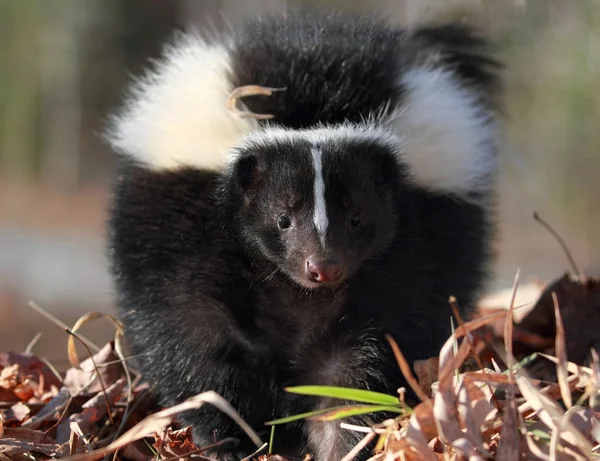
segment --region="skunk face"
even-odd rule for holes
[[[253,136],[241,149],[233,167],[233,177],[240,195],[241,210],[239,216],[244,237],[249,245],[268,259],[297,284],[307,288],[336,287],[354,274],[363,261],[385,249],[394,236],[397,220],[394,198],[399,192],[402,175],[394,154],[391,140],[383,133],[373,132],[347,127],[332,130],[282,131],[271,129]]]

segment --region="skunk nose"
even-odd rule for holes
[[[325,260],[321,261],[310,259],[306,260],[306,276],[310,281],[319,283],[334,282],[339,281],[342,276],[342,267],[339,262],[332,260]]]

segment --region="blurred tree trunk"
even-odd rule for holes
[[[94,12],[94,3],[89,1],[55,0],[51,2],[38,2],[44,20],[37,35],[39,42],[40,55],[39,62],[43,95],[40,111],[42,119],[41,174],[43,180],[64,191],[73,191],[78,188],[80,179],[81,119],[81,92],[80,88],[81,70],[81,36],[88,19]]]
[[[0,15],[2,19],[2,39],[0,43],[0,58],[3,68],[1,72],[0,91],[1,98],[0,103],[0,171],[3,175],[22,179],[31,174],[36,164],[37,107],[39,92],[39,76],[33,59],[37,54],[35,38],[39,20],[35,3],[30,1],[5,1],[0,4]]]

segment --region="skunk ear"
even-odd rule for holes
[[[233,169],[233,176],[235,179],[236,184],[242,191],[247,192],[254,190],[260,182],[263,176],[263,171],[259,164],[259,160],[255,154],[244,154],[236,159]]]

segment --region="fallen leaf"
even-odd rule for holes
[[[173,416],[181,412],[199,408],[207,402],[214,405],[233,419],[246,433],[250,437],[257,447],[264,445],[258,436],[241,418],[231,405],[219,395],[211,390],[197,395],[188,399],[180,404],[174,406],[160,411],[147,417],[116,440],[105,447],[86,453],[66,458],[65,461],[92,461],[101,458],[105,455],[123,447],[132,442],[145,437],[151,436],[155,433],[163,431],[165,427],[171,423]]]
[[[600,287],[600,280],[596,279],[581,280],[566,274],[546,288],[532,310],[519,324],[520,328],[527,331],[555,341],[557,333],[554,295],[558,306],[564,332],[564,342],[567,349],[560,354],[567,357],[570,361],[580,365],[588,365],[591,359],[590,352],[590,347],[599,348],[600,344]],[[530,373],[535,377],[552,382],[557,381],[556,368],[544,361],[538,361],[529,368]],[[553,347],[547,352],[552,355],[556,355]]]
[[[425,360],[418,360],[414,361],[413,366],[419,385],[430,398],[432,395],[432,384],[437,381],[438,377],[439,361],[439,357],[435,357]]]
[[[11,410],[16,420],[20,421],[18,422],[23,422],[24,420],[28,418],[31,413],[31,409],[26,405],[21,402],[17,403],[11,407]]]
[[[20,368],[18,364],[12,364],[14,365],[9,365],[3,368],[0,373],[0,387],[7,389],[12,389],[18,385],[19,381],[19,368]]]
[[[114,351],[114,342],[109,342],[99,351],[93,357],[93,361],[91,357],[81,362],[78,368],[72,367],[67,372],[64,381],[64,386],[70,391],[72,395],[76,395],[85,388],[88,393],[95,394],[102,391],[102,384],[107,387],[114,383],[122,374],[123,370],[122,365],[118,362],[118,358]],[[97,366],[102,383],[100,382],[96,373]]]
[[[0,387],[0,401],[5,402],[17,402],[20,400],[13,392],[2,387]]]
[[[198,448],[193,441],[191,425],[187,427],[177,430],[173,430],[169,427],[165,432],[163,437],[157,433],[155,435],[155,442],[153,446],[157,452],[162,454],[163,450],[168,453],[169,457],[183,455],[192,451]]]
[[[409,423],[414,418],[418,424],[414,425],[419,427],[419,429],[424,435],[427,440],[428,441],[439,435],[433,413],[433,400],[428,400],[417,405],[413,410]]]
[[[70,426],[73,422],[77,423],[84,434],[91,431],[95,424],[97,423],[108,414],[107,400],[110,407],[121,397],[126,384],[125,378],[121,378],[106,389],[106,392],[100,392],[92,398],[82,405],[82,411],[71,415],[58,426],[56,439],[59,444],[65,443],[69,440]]]
[[[38,382],[43,381],[45,390],[48,390],[53,385],[61,388],[62,383],[59,379],[45,363],[32,353],[21,353],[10,352],[6,353],[0,353],[0,368],[5,369],[8,367],[18,366],[18,377],[22,382],[28,377]],[[4,386],[0,382],[0,388]]]
[[[5,428],[3,437],[0,441],[0,452],[6,456],[11,457],[22,453],[33,452],[41,453],[47,456],[57,456],[61,457],[67,455],[67,448],[56,443],[42,432],[21,428]]]
[[[42,409],[41,411],[30,419],[24,422],[22,426],[31,429],[37,429],[43,422],[55,417],[58,417],[58,413],[62,411],[71,400],[71,394],[66,388],[62,388]]]
[[[406,437],[410,444],[428,461],[438,461],[433,451],[427,443],[437,434],[437,430],[434,420],[433,422],[432,402],[429,400],[418,405],[410,418],[406,434]]]

